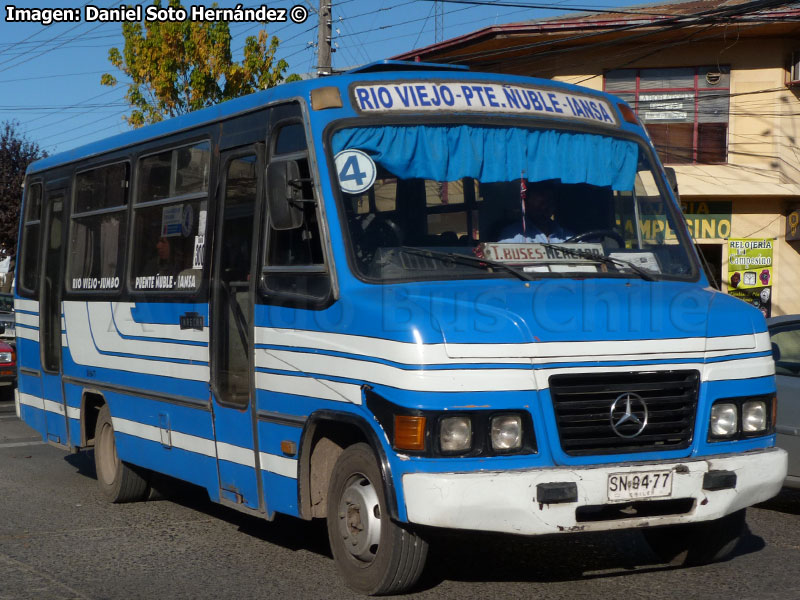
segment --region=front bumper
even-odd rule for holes
[[[647,462],[570,468],[565,467],[520,471],[461,473],[412,473],[403,475],[403,486],[409,522],[429,526],[531,535],[575,531],[595,531],[683,523],[716,519],[775,496],[780,490],[787,472],[787,453],[778,447],[765,450],[676,461]],[[601,507],[610,505],[607,494],[608,475],[615,473],[673,469],[673,483],[671,499],[693,499],[688,511],[681,514],[660,514],[656,516],[635,516],[593,521],[584,517],[579,521],[575,511],[580,507]],[[545,483],[563,483],[574,482],[577,486],[577,501],[552,504],[541,504],[536,501],[537,485]],[[703,489],[704,476],[710,471],[726,471],[736,473],[735,488],[711,491]],[[655,502],[664,498],[642,499],[635,502]]]

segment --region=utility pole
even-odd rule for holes
[[[331,58],[332,24],[331,5],[331,0],[320,0],[318,35],[318,68],[317,72],[318,76],[330,75],[332,73]]]

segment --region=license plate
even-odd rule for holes
[[[608,499],[611,501],[670,496],[672,491],[672,470],[663,471],[634,472],[622,473],[613,473],[608,475]]]

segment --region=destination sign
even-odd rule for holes
[[[416,82],[402,83],[359,85],[353,87],[353,103],[360,112],[372,113],[438,111],[528,114],[543,115],[616,125],[617,121],[614,111],[606,100],[588,95],[567,93],[550,89],[524,86],[468,82],[449,82],[443,83]]]
[[[505,263],[522,264],[547,263],[573,263],[577,261],[592,261],[593,257],[604,257],[602,244],[586,243],[562,244],[550,244],[546,245],[534,243],[486,243],[480,244],[480,253],[484,258]]]

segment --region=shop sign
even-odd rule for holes
[[[800,241],[800,209],[791,212],[787,217],[785,239],[790,242],[795,241]]]
[[[680,204],[690,233],[695,240],[714,239],[723,239],[728,238],[731,232],[731,225],[732,203],[728,201],[685,201]],[[664,239],[670,240],[676,238],[675,233],[669,226],[665,215],[649,215],[639,220],[643,238],[649,241]],[[626,229],[633,234],[632,223],[626,221]]]
[[[728,294],[748,302],[760,309],[768,317],[771,313],[771,291],[773,283],[773,255],[774,239],[745,239],[737,238],[728,240]]]

